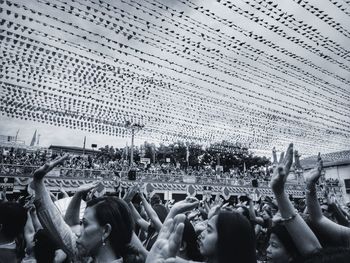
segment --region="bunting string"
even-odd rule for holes
[[[302,144],[301,151],[334,151],[348,145],[350,128],[349,29],[323,10],[304,1],[291,1],[293,5],[299,6],[301,12],[308,12],[328,26],[328,30],[322,30],[317,23],[303,21],[298,14],[292,13],[277,1],[227,1],[177,1],[172,4],[159,0],[129,1],[124,0],[116,1],[80,0],[64,1],[34,0],[26,1],[1,1],[0,14],[1,82],[0,112],[7,116],[113,136],[126,137],[131,135],[126,123],[136,123],[144,125],[138,136],[161,141],[187,140],[203,143],[226,140],[239,142],[256,149],[268,149],[273,144],[282,149],[289,140]],[[349,8],[344,1],[330,0],[328,4],[347,17]],[[237,19],[246,20],[247,26],[236,23]],[[248,23],[255,24],[257,30],[250,27]],[[342,37],[334,38],[335,33]]]

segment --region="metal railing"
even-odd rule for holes
[[[185,175],[180,173],[176,174],[172,173],[137,172],[136,175],[136,180],[140,182],[165,183],[193,183],[207,185],[219,185],[242,186],[252,186],[251,177],[243,177],[239,178],[235,177],[231,178],[229,177],[219,178],[214,175],[209,175],[193,176]],[[71,178],[80,179],[97,179],[101,178],[110,180],[118,176],[119,177],[126,180],[128,179],[128,171],[118,170],[105,170],[87,169],[65,168],[54,168],[47,176],[47,178],[56,178],[67,179]],[[29,177],[39,166],[14,165],[10,164],[0,164],[0,175],[7,176],[22,176]],[[263,179],[257,179],[259,187],[268,187],[269,182]],[[301,185],[297,184],[287,184],[299,189]]]

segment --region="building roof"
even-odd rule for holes
[[[321,152],[321,156],[323,161],[324,167],[335,166],[350,164],[350,150],[347,150],[343,151],[335,152],[323,154]],[[301,160],[300,161],[301,165],[305,168],[304,169],[310,168],[315,166],[317,162],[317,155],[314,155]]]

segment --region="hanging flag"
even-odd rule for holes
[[[36,137],[37,131],[36,129],[35,131],[32,138],[30,145],[30,146],[34,146],[36,141]]]

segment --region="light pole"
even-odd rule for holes
[[[127,128],[131,128],[131,136],[132,134],[131,141],[130,158],[130,165],[134,164],[133,163],[134,155],[134,142],[135,130],[137,131],[141,130],[144,126],[145,125],[135,123],[131,123],[128,121],[127,120],[126,126]]]
[[[134,151],[133,152],[134,148],[133,150],[134,146],[134,140],[135,130],[133,126],[131,129],[132,133],[131,144],[130,159],[130,165],[133,165]]]

